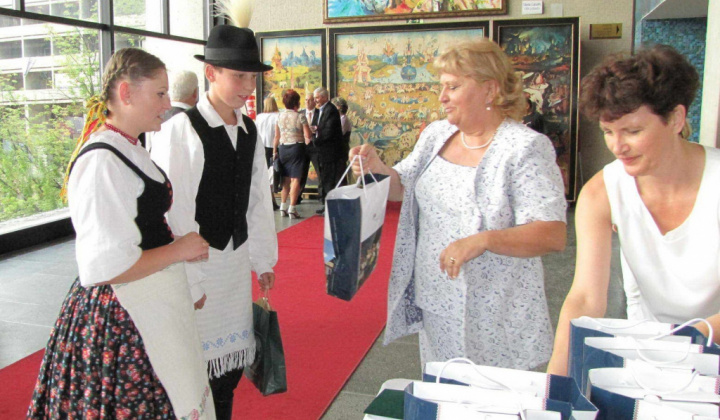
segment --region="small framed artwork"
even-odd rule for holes
[[[298,92],[301,98],[301,108],[304,108],[304,100],[306,92],[311,92],[318,87],[326,86],[325,64],[326,60],[326,31],[322,29],[310,30],[289,31],[277,32],[260,32],[256,35],[258,40],[262,62],[273,67],[274,69],[263,73],[257,84],[257,102],[258,112],[262,112],[262,102],[269,95],[273,95],[280,109],[284,109],[282,94],[286,89],[293,89]]]
[[[416,19],[458,17],[507,14],[507,0],[324,0],[324,23],[352,22],[361,21],[375,21],[399,19]]]
[[[525,118],[526,124],[547,135],[553,143],[565,185],[566,198],[570,201],[575,201],[577,193],[578,115],[577,103],[579,87],[579,18],[549,18],[528,20],[499,20],[494,22],[493,38],[510,57],[516,69],[522,73],[525,96],[528,102],[528,113]]]
[[[433,60],[442,52],[444,46],[481,37],[488,37],[488,21],[447,24],[417,25],[399,27],[393,26],[342,28],[331,28],[329,34],[330,58],[330,94],[346,99],[349,108],[347,114],[353,126],[350,141],[350,147],[371,142],[379,151],[384,162],[391,166],[403,159],[412,151],[421,131],[430,123],[445,117],[438,97],[441,89],[437,72],[432,65]]]

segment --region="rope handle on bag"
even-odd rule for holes
[[[439,383],[443,373],[446,367],[453,363],[460,362],[471,365],[475,371],[481,378],[499,386],[504,390],[509,391],[518,397],[522,394],[505,384],[487,376],[480,371],[475,363],[466,358],[459,357],[447,360],[442,366],[436,377],[436,383]],[[522,404],[519,397],[517,400],[518,411],[521,420],[526,420]]]
[[[660,391],[649,386],[639,379],[637,373],[631,365],[628,369],[633,379],[640,388],[653,395],[664,395],[680,393],[681,392],[688,388],[699,375],[697,371],[694,371],[690,374],[689,379],[687,382],[674,389],[665,391]]]
[[[712,325],[707,320],[700,318],[694,318],[682,324],[666,333],[661,334],[651,338],[652,340],[663,338],[671,335],[683,328],[688,326],[694,323],[703,322],[708,326],[709,333],[708,336],[707,347],[711,347],[713,343],[712,339],[714,335]],[[578,319],[590,320],[602,328],[619,330],[632,328],[651,321],[646,319],[638,321],[632,324],[621,326],[614,326],[605,324],[594,318],[586,316],[583,316]]]
[[[696,323],[701,322],[705,323],[708,328],[707,347],[711,347],[713,344],[714,331],[712,326],[706,319],[698,318],[694,318],[682,324],[668,332],[657,336],[651,339],[657,339],[666,337],[671,335],[685,327],[689,326]]]
[[[354,163],[357,159],[359,162],[361,171],[361,175],[355,184],[358,185],[362,182],[362,188],[366,197],[367,195],[366,190],[365,186],[366,186],[364,177],[365,173],[363,166],[362,160],[359,155],[355,155],[347,167],[337,184],[335,188],[340,187],[342,181],[346,176]],[[370,170],[368,172],[376,184],[378,182]]]
[[[645,349],[641,348],[641,343],[634,337],[625,337],[635,345],[634,349],[640,359],[652,365],[660,366],[673,364],[675,363],[679,363],[687,359],[691,352],[692,343],[687,343],[687,348],[682,356],[677,359],[669,360],[661,360],[653,359],[641,352],[645,350],[651,351],[654,349]]]

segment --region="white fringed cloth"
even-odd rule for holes
[[[197,325],[210,378],[216,378],[228,372],[251,364],[255,357],[255,340],[253,327],[251,266],[247,242],[236,250],[226,249],[222,251],[210,248],[208,261],[200,263],[204,279],[202,286],[207,297],[203,309],[196,311]],[[228,247],[233,246],[231,240]]]

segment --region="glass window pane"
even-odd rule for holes
[[[15,9],[14,1],[12,0],[0,0],[0,7],[2,7],[10,9]]]
[[[98,0],[25,0],[26,11],[30,12],[43,14],[74,19],[98,21]]]
[[[0,59],[9,59],[18,58],[22,57],[22,42],[19,40],[11,41],[7,41],[3,42],[0,38]]]
[[[203,0],[169,0],[169,16],[170,34],[174,35],[204,40],[203,27],[203,4]]]
[[[0,143],[2,147],[0,154],[0,176],[5,182],[0,184],[0,222],[16,219],[66,207],[59,195],[65,168],[83,124],[84,101],[100,89],[98,32],[70,26],[22,20],[23,31],[0,31],[0,55],[4,52],[17,57],[17,41],[31,57],[1,61],[0,88]]]
[[[162,16],[161,15],[161,1],[157,0],[114,0],[113,4],[114,22],[116,25],[159,32],[161,29]]]
[[[51,44],[50,39],[46,38],[40,38],[36,39],[26,39],[24,42],[24,57],[32,57],[51,56]]]
[[[9,27],[20,26],[21,22],[21,19],[16,17],[8,16],[0,16],[0,27],[4,28],[5,27]]]

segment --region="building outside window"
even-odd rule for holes
[[[67,163],[84,123],[84,102],[91,96],[99,93],[101,84],[101,69],[109,54],[102,45],[116,49],[128,46],[142,48],[162,59],[170,71],[191,69],[203,80],[202,64],[192,56],[203,52],[205,10],[210,10],[209,0],[170,0],[172,12],[166,18],[167,9],[159,7],[165,0],[112,0],[116,22],[100,22],[99,7],[110,4],[110,0],[24,0],[24,11],[48,16],[46,20],[30,14],[31,19],[8,15],[3,8],[14,9],[19,2],[0,0],[0,235],[13,231],[30,223],[38,224],[47,217],[67,216],[66,205],[59,196]],[[111,31],[116,44],[111,46],[109,42]],[[163,22],[168,22],[169,28],[163,29]],[[124,27],[131,28],[131,32],[123,32]]]

